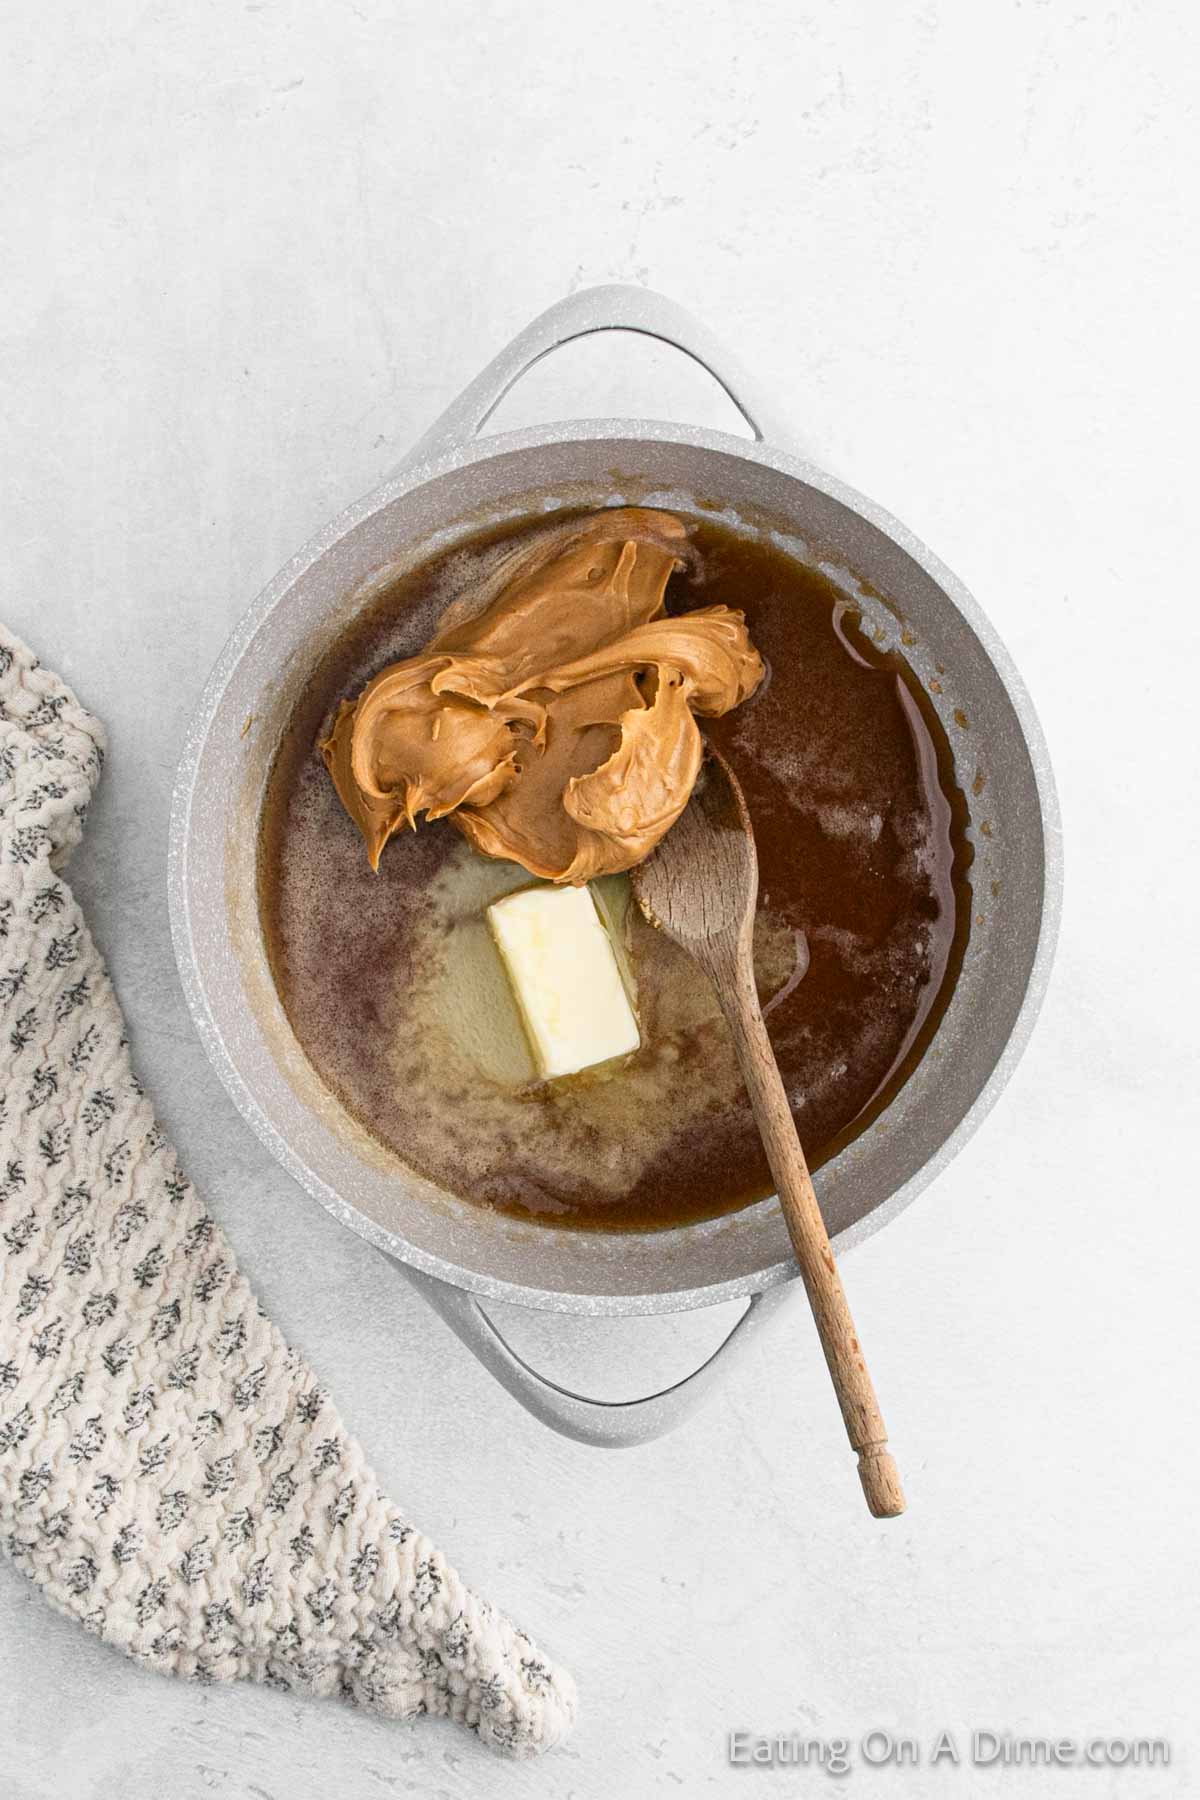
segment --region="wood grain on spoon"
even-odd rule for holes
[[[751,824],[738,781],[722,758],[710,750],[691,802],[651,857],[632,872],[633,890],[646,917],[691,956],[711,980],[729,1027],[849,1436],[870,1510],[875,1517],[893,1517],[905,1511],[904,1497],[883,1422],[759,1004],[753,969],[753,929],[758,885],[757,862]]]

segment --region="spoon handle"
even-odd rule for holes
[[[857,1452],[859,1475],[870,1512],[876,1517],[895,1517],[906,1509],[897,1467],[887,1447],[887,1434],[826,1231],[785,1090],[762,1015],[748,959],[738,958],[734,965],[711,970],[721,1005],[732,1031],[735,1048],[852,1447]]]

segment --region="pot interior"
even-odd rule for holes
[[[953,1149],[949,1142],[999,1082],[994,1077],[1025,1000],[1041,937],[1046,870],[1039,772],[1008,683],[982,641],[988,630],[959,586],[897,527],[893,536],[815,472],[707,433],[703,443],[651,426],[626,436],[575,426],[571,434],[523,433],[486,443],[417,485],[402,473],[328,529],[277,578],[225,650],[190,741],[177,808],[173,908],[185,983],[208,1047],[238,1104],[285,1166],[346,1223],[391,1254],[477,1292],[556,1309],[616,1313],[682,1308],[765,1287],[795,1271],[777,1201],[681,1229],[635,1234],[568,1232],[490,1212],[441,1191],[386,1153],[350,1117],[306,1062],[274,992],[257,915],[255,865],[258,811],[279,736],[316,663],[355,614],[402,571],[488,525],[561,507],[645,504],[719,517],[738,532],[770,535],[847,587],[885,647],[900,647],[943,720],[971,815],[973,928],[955,991],[924,1058],[885,1113],[815,1177],[830,1233],[847,1242],[864,1235],[918,1190]]]

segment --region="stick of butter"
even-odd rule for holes
[[[639,1048],[640,1036],[610,938],[588,887],[548,886],[522,888],[487,907],[487,921],[512,985],[540,1074],[546,1079],[567,1075]]]

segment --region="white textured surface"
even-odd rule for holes
[[[151,1678],[49,1614],[13,1571],[0,1568],[0,1728],[6,1797],[473,1794],[796,1792],[800,1778],[727,1769],[725,1730],[1010,1730],[1168,1734],[1176,1751],[1167,1773],[853,1771],[854,1794],[1183,1795],[1197,1784],[1195,1480],[1195,909],[1194,296],[1199,270],[1191,183],[1196,16],[1183,4],[977,7],[613,4],[604,16],[527,4],[304,7],[15,1],[6,10],[1,144],[3,614],[109,723],[111,766],[73,875],[114,969],[147,1083],[266,1301],[332,1386],[392,1493],[478,1583],[575,1670],[587,1710],[568,1750],[536,1768],[500,1769],[446,1727],[395,1728],[262,1692],[203,1692]],[[187,1022],[168,944],[162,863],[170,783],[184,718],[229,627],[257,588],[318,523],[371,484],[501,342],[566,287],[607,278],[650,282],[693,306],[760,370],[811,450],[908,521],[971,585],[1006,637],[1041,709],[1062,786],[1069,866],[1063,945],[1044,1019],[1014,1084],[952,1172],[847,1266],[912,1505],[898,1524],[867,1521],[805,1317],[785,1314],[712,1407],[671,1441],[612,1458],[556,1440],[520,1413],[381,1260],[291,1186],[232,1111]],[[724,424],[729,413],[697,373],[643,342],[603,339],[542,365],[502,411],[505,424],[561,412],[646,410]],[[719,1321],[701,1318],[588,1327],[569,1365],[626,1394],[682,1364]],[[533,1319],[520,1336],[567,1372],[555,1319]]]

